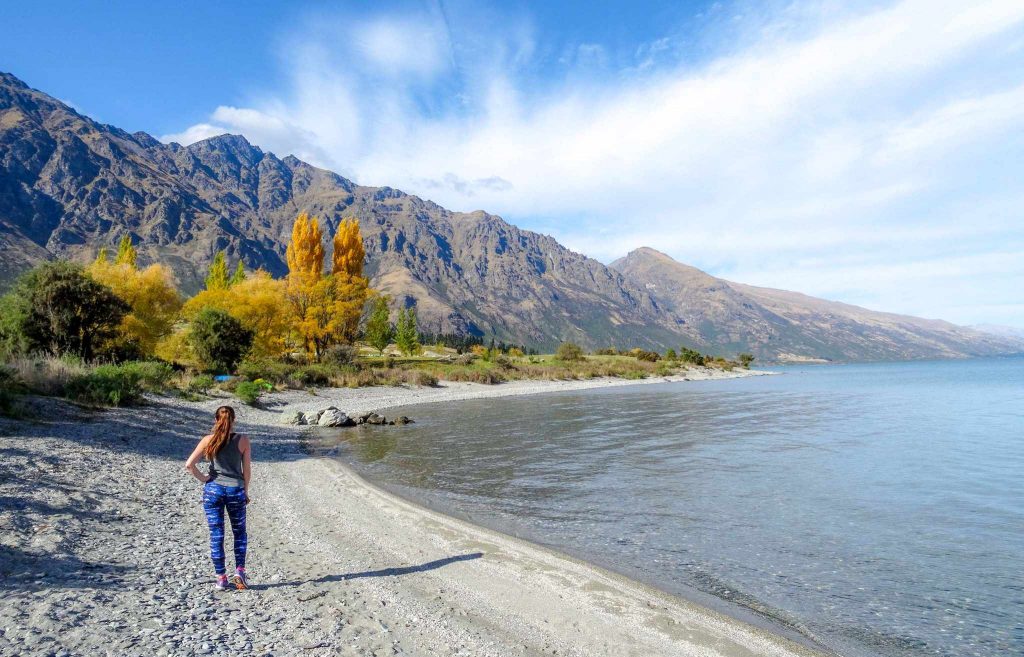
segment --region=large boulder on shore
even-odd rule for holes
[[[355,413],[348,416],[357,424],[364,424],[372,413],[370,412],[360,412],[359,413]]]
[[[303,425],[307,424],[307,419],[301,411],[293,410],[291,411],[286,411],[282,414],[281,423],[291,425]]]
[[[379,415],[375,413],[372,413],[367,417],[366,422],[367,424],[376,425],[383,425],[387,423],[385,416]]]
[[[343,412],[335,407],[330,407],[321,412],[318,419],[317,424],[322,427],[335,427],[348,426],[355,423]]]
[[[400,416],[391,421],[391,424],[398,425],[404,425],[408,424],[413,423],[412,419],[406,416]]]

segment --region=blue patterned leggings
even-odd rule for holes
[[[224,511],[226,507],[233,534],[235,566],[244,568],[247,547],[245,491],[243,487],[228,487],[212,482],[204,484],[203,505],[210,531],[211,558],[217,575],[226,575],[224,545]]]

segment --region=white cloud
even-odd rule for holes
[[[400,187],[460,210],[482,208],[554,234],[575,249],[606,260],[645,243],[715,272],[738,273],[753,283],[783,286],[886,308],[979,323],[986,319],[900,266],[906,259],[933,264],[998,260],[1009,244],[1024,244],[1022,208],[1001,202],[1024,172],[1024,77],[1021,73],[1023,5],[1019,0],[905,0],[858,14],[828,15],[828,3],[760,22],[726,53],[695,66],[681,63],[671,36],[632,46],[626,58],[595,42],[552,49],[525,19],[468,13],[357,17],[319,21],[315,36],[286,51],[292,85],[245,108],[219,107],[209,120],[172,137],[185,143],[228,128],[279,154],[290,152],[368,183]],[[1024,271],[1010,271],[1011,285],[994,284],[992,270],[957,268],[958,291],[1000,289],[1007,296],[976,307],[1018,307],[1023,300]],[[808,278],[792,265],[813,256],[824,259]],[[849,254],[864,256],[856,270],[834,264]]]

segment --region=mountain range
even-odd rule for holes
[[[87,261],[128,234],[136,245],[141,263],[162,262],[172,269],[183,292],[196,292],[216,251],[278,276],[286,273],[284,252],[294,218],[302,210],[320,218],[328,235],[345,216],[360,218],[371,284],[404,305],[416,305],[422,331],[471,334],[546,348],[571,340],[590,348],[610,345],[662,349],[684,345],[727,355],[749,350],[762,360],[861,360],[975,356],[1024,351],[1024,341],[930,320],[880,313],[784,291],[752,287],[721,280],[650,249],[639,249],[609,266],[563,247],[552,237],[520,229],[489,212],[456,212],[392,188],[363,186],[291,156],[279,158],[236,135],[221,135],[186,146],[164,143],[143,132],[130,133],[95,121],[6,73],[0,73],[0,284],[7,284],[23,270],[53,257]]]

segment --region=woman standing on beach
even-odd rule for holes
[[[210,532],[211,555],[217,578],[215,586],[216,590],[226,590],[228,586],[225,564],[224,541],[224,512],[226,507],[232,530],[236,571],[232,581],[239,591],[248,587],[245,569],[245,561],[247,546],[246,519],[246,506],[249,502],[248,491],[251,474],[251,447],[249,437],[232,432],[235,416],[234,409],[228,405],[217,408],[212,432],[201,439],[185,463],[185,469],[204,485],[203,504]],[[210,462],[209,473],[204,475],[196,465],[203,457]]]

